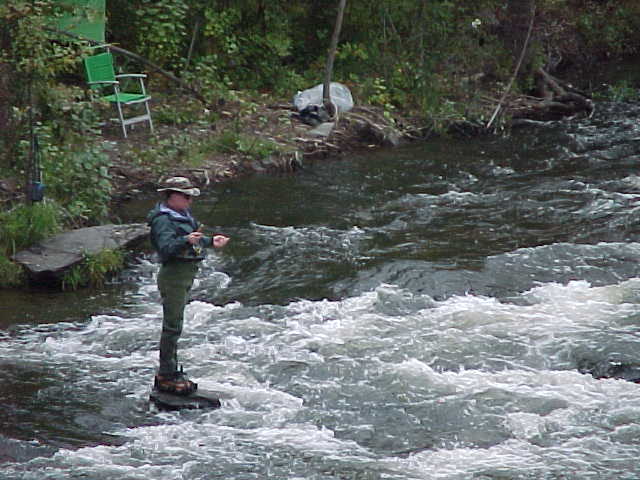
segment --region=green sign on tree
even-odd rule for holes
[[[69,32],[78,36],[101,42],[105,41],[105,0],[57,0],[60,4],[64,6],[64,15],[60,18],[56,19],[56,28],[60,30]]]

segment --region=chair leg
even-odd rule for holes
[[[150,110],[148,103],[148,101],[144,101],[146,112],[148,116],[148,120],[151,132],[153,135],[154,131],[153,123]]]
[[[126,127],[124,122],[124,118],[121,105],[120,102],[116,102],[117,110],[118,108],[118,113],[122,128],[123,132],[124,138],[128,138],[127,137]]]

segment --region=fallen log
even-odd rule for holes
[[[528,119],[545,121],[558,119],[583,113],[591,117],[595,109],[594,104],[590,98],[574,89],[567,89],[567,85],[547,72],[542,67],[535,71],[538,88],[538,97],[524,96],[517,97],[517,102],[512,100],[509,109],[512,119]]]

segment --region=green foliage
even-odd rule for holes
[[[0,61],[12,65],[18,75],[30,75],[37,81],[52,79],[58,74],[72,71],[75,67],[75,60],[83,45],[76,42],[59,43],[53,41],[58,35],[49,29],[52,23],[51,19],[62,16],[62,7],[59,2],[44,0],[37,2],[16,0],[11,2],[3,2],[0,6],[0,17],[3,21],[3,30],[10,38],[6,48],[0,54]],[[17,87],[26,88],[27,84]]]
[[[85,284],[85,279],[83,273],[83,269],[82,265],[76,265],[66,272],[62,279],[61,285],[63,290],[67,291],[69,290],[73,291],[78,289]]]
[[[158,99],[158,105],[154,105],[153,116],[154,123],[180,127],[190,125],[197,125],[203,128],[209,128],[215,123],[218,118],[218,113],[204,108],[200,102],[187,101],[183,98],[167,98],[166,100],[162,99]]]
[[[26,205],[21,205],[13,209],[0,213],[0,258],[4,254],[9,256],[42,240],[60,231],[61,225],[61,216],[60,207],[53,202],[45,201]]]
[[[240,49],[239,41],[236,32],[241,20],[241,12],[239,8],[218,9],[212,6],[207,6],[203,12],[204,19],[203,34],[207,41],[206,49],[210,51],[215,51],[225,55],[233,55],[238,53]]]
[[[140,146],[132,145],[126,155],[133,161],[139,164],[155,169],[158,173],[162,173],[170,166],[174,166],[183,165],[193,167],[200,167],[208,151],[211,140],[207,139],[202,139],[187,132],[179,132],[172,135],[154,138],[148,145]]]
[[[184,46],[187,34],[186,27],[186,20],[188,8],[187,3],[183,0],[167,0],[160,2],[153,0],[142,0],[134,15],[136,26],[138,51],[144,56],[163,66],[178,70],[184,65],[182,61]]]
[[[583,36],[588,48],[605,56],[631,55],[640,51],[640,5],[637,1],[621,0],[616,3],[588,1],[577,20],[577,29]]]
[[[77,59],[84,53],[85,46],[81,42],[63,42],[55,41],[57,35],[48,28],[54,18],[61,15],[59,2],[45,0],[37,2],[16,0],[12,2],[1,2],[0,7],[0,89],[7,93],[0,100],[0,111],[6,110],[9,114],[0,125],[0,139],[3,145],[4,162],[0,159],[0,166],[15,168],[26,168],[24,156],[19,157],[19,142],[29,134],[31,119],[42,119],[48,114],[56,80],[61,75],[75,71]]]
[[[124,255],[121,250],[113,249],[106,249],[94,255],[86,255],[83,267],[89,285],[98,287],[103,286],[106,279],[110,276],[116,273],[122,269],[124,265]]]
[[[281,153],[281,147],[272,141],[231,131],[227,131],[218,137],[215,141],[214,148],[223,153],[238,153],[257,160],[263,160],[275,154]]]
[[[94,105],[87,99],[83,88],[65,84],[59,81],[61,77],[77,71],[80,58],[88,51],[86,45],[73,41],[62,41],[48,28],[61,14],[60,2],[46,0],[41,2],[21,1],[11,2],[11,9],[4,2],[0,7],[0,40],[5,48],[0,49],[0,70],[7,74],[10,96],[8,100],[10,115],[5,128],[0,128],[0,133],[6,157],[3,167],[23,177],[34,157],[30,147],[32,132],[36,136],[40,149],[41,167],[48,197],[56,200],[73,222],[96,222],[107,215],[111,185],[108,174],[108,159],[92,141],[97,131],[98,114]]]
[[[123,268],[125,257],[123,252],[118,249],[106,249],[96,254],[89,254],[85,255],[83,262],[71,268],[64,276],[62,280],[62,290],[76,290],[81,287],[87,286],[96,287],[103,287],[107,279],[115,274]]]
[[[88,97],[84,89],[78,86],[57,83],[51,87],[47,94],[47,103],[43,107],[44,122],[51,126],[51,134],[61,143],[83,144],[88,141],[94,136],[100,134],[99,123],[103,117],[95,102]]]
[[[112,188],[111,179],[108,169],[110,162],[108,157],[99,146],[88,142],[75,145],[68,144],[62,145],[58,144],[59,137],[53,133],[59,127],[59,123],[52,121],[45,125],[38,125],[37,131],[39,136],[42,153],[42,169],[48,195],[54,197],[66,211],[69,222],[95,223],[106,218],[109,211],[110,196]]]
[[[297,91],[319,83],[322,79],[325,60],[337,6],[323,2],[268,2],[252,0],[198,2],[194,0],[172,0],[165,4],[144,0],[115,0],[107,4],[113,18],[117,18],[118,29],[113,29],[114,41],[129,39],[131,29],[137,32],[135,43],[123,46],[145,54],[165,68],[170,68],[201,91],[212,103],[228,98],[232,89],[268,91],[289,97]],[[413,105],[417,111],[434,103],[434,93],[443,94],[445,89],[435,81],[447,83],[450,75],[473,73],[484,70],[483,62],[496,62],[498,43],[491,44],[491,48],[478,48],[479,29],[471,25],[485,10],[491,12],[504,4],[498,0],[417,2],[413,0],[383,0],[379,2],[355,0],[349,2],[339,46],[334,76],[337,81],[352,79],[354,88],[362,87],[367,98],[372,97],[389,111],[395,106]],[[378,85],[372,83],[371,77],[378,79]],[[461,63],[466,72],[459,72]]]
[[[0,288],[12,288],[21,286],[24,282],[24,271],[19,265],[11,261],[6,257],[0,255]]]
[[[597,98],[617,102],[635,102],[640,100],[640,92],[636,87],[626,80],[624,80],[616,84],[610,85],[606,85],[606,90],[596,95]]]
[[[203,11],[204,22],[202,28],[203,41],[201,47],[202,57],[196,61],[195,72],[198,79],[207,78],[203,73],[209,73],[209,81],[213,80],[219,86],[254,89],[263,88],[270,88],[276,91],[285,91],[293,85],[299,84],[301,79],[293,69],[283,68],[283,60],[290,56],[293,42],[290,32],[288,16],[282,14],[282,7],[268,3],[252,24],[248,22],[249,12],[240,5],[229,6],[209,5]],[[269,29],[264,28],[269,24]]]
[[[156,2],[149,0],[114,0],[108,3],[112,41],[147,56],[176,73],[199,89],[212,102],[228,98],[231,90],[269,91],[289,97],[297,91],[320,83],[338,2],[313,1],[267,2],[260,0],[213,0],[206,2],[183,0]],[[504,46],[506,1],[502,0],[445,0],[418,2],[414,0],[349,0],[335,64],[335,79],[365,93],[360,101],[370,98],[390,111],[392,106],[428,115],[444,99],[466,102],[470,95],[462,80],[482,72],[494,80],[502,80],[513,72],[513,52]],[[640,3],[635,0],[538,0],[533,65],[542,64],[557,50],[568,62],[584,53],[583,44],[604,55],[629,54],[640,50]],[[583,43],[574,44],[562,35],[579,33]]]
[[[381,106],[384,110],[384,114],[386,118],[390,119],[392,113],[396,108],[394,104],[394,96],[389,90],[384,79],[379,77],[369,77],[363,83],[362,81],[361,93],[365,103]]]
[[[227,73],[221,68],[219,57],[215,54],[203,56],[196,59],[190,69],[184,72],[183,78],[200,91],[206,100],[211,103],[215,103],[218,99],[228,97],[228,92],[232,83]]]

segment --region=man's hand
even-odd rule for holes
[[[195,231],[187,235],[187,241],[192,245],[198,245],[203,235],[200,231]]]
[[[216,248],[221,248],[225,246],[228,242],[230,238],[224,235],[215,235],[213,238],[213,246]]]

